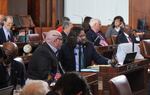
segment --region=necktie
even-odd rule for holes
[[[12,40],[11,39],[9,34],[8,37],[8,41]]]
[[[79,71],[82,71],[80,70],[84,68],[84,55],[82,46],[80,44],[79,49]]]
[[[98,37],[99,35],[100,40],[99,44],[103,46],[108,46],[108,44],[103,36],[99,33],[98,32]]]

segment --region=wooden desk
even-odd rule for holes
[[[86,81],[87,79],[87,83],[88,83],[93,94],[94,95],[98,95],[98,73],[90,72],[81,72],[80,74],[85,77]]]
[[[100,93],[100,95],[109,95],[109,86],[108,81],[112,78],[116,76],[121,74],[125,74],[127,77],[131,87],[132,91],[134,94],[135,95],[147,95],[147,91],[148,75],[148,68],[149,60],[145,59],[146,60],[139,60],[133,63],[122,66],[116,67],[100,67],[99,75],[98,88],[98,89]]]

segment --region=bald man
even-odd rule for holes
[[[2,62],[1,60],[0,67],[0,88],[6,87],[10,85],[14,85],[14,88],[17,84],[21,84],[19,85],[23,86],[25,82],[25,68],[23,64],[18,61],[17,62],[14,58],[16,57],[18,50],[18,48],[16,44],[12,42],[5,42],[7,43],[3,43],[3,46],[0,53],[1,53],[0,59],[4,60]]]
[[[50,82],[48,81],[53,81],[53,80],[55,76],[58,71],[58,65],[57,54],[56,54],[58,49],[61,47],[62,43],[62,37],[61,33],[55,30],[52,30],[47,33],[46,34],[45,43],[39,46],[34,52],[30,62],[28,66],[27,77],[28,75],[28,80],[44,80]]]
[[[13,17],[11,16],[5,16],[3,20],[3,24],[4,24],[2,28],[0,28],[0,44],[4,44],[2,43],[10,41],[13,42],[14,41],[13,37],[13,33],[12,33],[11,29],[13,25]]]

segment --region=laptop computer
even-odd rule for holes
[[[7,86],[9,87],[1,88],[0,91],[0,95],[12,95],[12,93],[14,86]]]
[[[134,62],[137,52],[132,52],[134,53],[127,53],[125,58],[123,64],[128,64]]]

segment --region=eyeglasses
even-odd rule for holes
[[[56,39],[63,40],[63,38],[62,38],[58,38]]]
[[[60,35],[52,35],[57,37],[59,37],[55,39],[63,40],[62,36]]]

